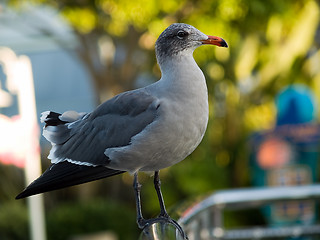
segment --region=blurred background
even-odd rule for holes
[[[193,25],[205,34],[220,36],[229,43],[228,49],[203,46],[195,51],[194,57],[206,76],[209,94],[210,116],[207,132],[200,146],[184,161],[172,167],[161,171],[162,189],[167,206],[171,211],[179,214],[180,208],[216,190],[268,185],[263,179],[257,179],[261,171],[285,164],[287,159],[299,156],[298,151],[313,152],[312,159],[307,165],[312,169],[306,183],[319,181],[318,153],[319,147],[318,109],[320,98],[320,6],[317,0],[296,1],[204,0],[199,1],[187,0],[36,0],[25,1],[13,0],[0,2],[0,144],[10,144],[11,149],[18,152],[16,157],[1,153],[4,147],[0,147],[0,239],[29,239],[28,210],[25,200],[15,201],[15,196],[25,187],[23,143],[19,138],[28,127],[19,122],[19,108],[18,99],[7,70],[9,56],[27,56],[31,63],[34,83],[37,115],[46,110],[61,112],[68,110],[91,112],[97,105],[118,93],[147,85],[160,78],[160,71],[156,63],[154,45],[159,34],[173,22],[183,22]],[[58,240],[81,239],[77,236],[107,231],[110,239],[137,239],[140,233],[135,223],[135,204],[132,186],[132,176],[124,174],[107,179],[44,194],[44,200],[47,238]],[[286,148],[284,143],[270,137],[277,127],[291,124],[310,124],[315,127],[305,130],[312,135],[312,148],[295,148],[305,140],[290,140],[297,144]],[[146,217],[155,217],[159,210],[152,179],[147,175],[141,173],[143,211]],[[266,221],[263,214],[249,212],[240,216],[227,216],[226,225],[260,223]],[[50,146],[40,134],[40,130],[34,130],[34,134],[40,139],[42,170],[51,164],[47,158]],[[268,154],[274,151],[285,157],[279,159]],[[262,145],[264,137],[274,141]],[[306,128],[299,128],[301,135]]]

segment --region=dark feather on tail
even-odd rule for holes
[[[62,125],[68,122],[60,120],[59,116],[61,116],[61,114],[59,113],[54,112],[50,111],[48,115],[43,120],[45,123],[46,124],[45,127],[50,126],[55,126]]]

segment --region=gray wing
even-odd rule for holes
[[[110,160],[104,155],[104,151],[108,148],[125,146],[130,144],[131,138],[139,133],[155,120],[160,103],[158,99],[141,90],[122,93],[100,105],[96,110],[89,114],[73,118],[72,122],[66,121],[67,117],[63,118],[65,114],[58,116],[58,123],[47,117],[42,120],[47,123],[44,132],[44,136],[53,144],[49,157],[52,161],[52,163],[56,163],[67,160],[72,163],[82,165],[93,166],[102,165],[106,166]],[[50,125],[50,122],[55,123]]]

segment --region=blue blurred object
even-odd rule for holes
[[[291,85],[282,91],[278,96],[276,100],[276,105],[278,113],[277,116],[277,120],[276,124],[277,126],[289,124],[296,124],[307,123],[312,121],[316,118],[316,113],[315,98],[312,92],[305,86],[301,84],[294,84],[296,85]]]
[[[254,186],[289,186],[308,185],[318,181],[319,177],[319,160],[320,156],[319,152],[320,142],[320,125],[315,122],[317,111],[315,97],[309,88],[303,85],[297,84],[288,86],[282,91],[278,95],[275,102],[277,110],[276,125],[273,129],[256,133],[250,138],[251,155],[252,181]],[[293,201],[286,201],[273,204],[264,208],[263,213],[267,221],[270,225],[275,227],[288,226],[295,224],[309,225],[314,223],[317,219],[317,207],[315,202],[311,200],[306,200],[302,201],[297,200]]]

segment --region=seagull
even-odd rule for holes
[[[160,187],[159,171],[183,160],[194,151],[201,141],[205,133],[208,120],[208,93],[204,75],[193,58],[193,53],[196,48],[205,44],[228,47],[226,41],[219,37],[206,35],[191,25],[180,23],[174,23],[165,29],[160,35],[155,44],[156,57],[161,71],[161,78],[156,82],[145,87],[121,93],[103,103],[90,113],[78,113],[74,111],[68,111],[61,114],[51,111],[42,112],[41,122],[45,123],[42,135],[53,145],[47,158],[51,160],[50,167],[15,198],[19,199],[41,193],[100,179],[127,172],[133,175],[133,185],[135,194],[137,214],[137,224],[140,229],[144,229],[154,223],[159,222],[164,222],[172,224],[178,229],[184,239],[188,239],[183,230],[175,220],[171,219],[166,210]],[[141,185],[138,181],[138,175],[139,171],[148,172],[154,172],[154,185],[160,205],[160,213],[158,217],[153,219],[144,219],[142,214],[140,197]]]

